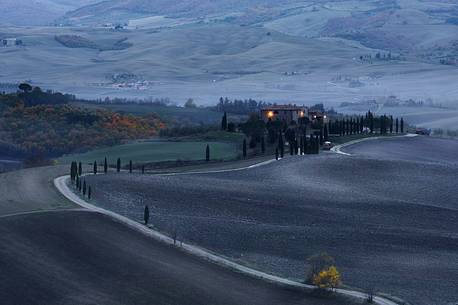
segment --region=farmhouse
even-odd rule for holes
[[[261,109],[261,116],[264,121],[267,122],[270,120],[276,120],[285,121],[288,125],[293,121],[298,122],[299,119],[304,117],[308,114],[308,110],[306,107],[302,107],[286,105],[276,105],[267,107]]]
[[[302,106],[278,105],[266,107],[261,110],[261,117],[265,122],[277,120],[283,121],[289,124],[294,121],[298,123],[300,119],[307,118],[306,122],[317,123],[327,123],[328,121],[327,115],[325,113],[318,111],[313,111],[306,107]]]
[[[1,46],[7,47],[11,46],[15,46],[22,45],[22,40],[21,40],[14,38],[6,38],[1,40]]]

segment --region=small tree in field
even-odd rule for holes
[[[86,187],[86,182],[87,181],[83,180],[83,188],[82,186],[83,195],[86,195],[87,185]]]
[[[104,173],[106,174],[108,170],[108,166],[107,159],[105,156],[104,163]]]
[[[97,167],[97,161],[94,161],[93,170],[94,175],[98,174],[97,173],[98,168]]]
[[[335,266],[330,266],[330,267],[321,271],[313,277],[313,284],[319,288],[320,289],[329,289],[333,290],[340,286],[341,284],[341,277],[340,273]]]
[[[133,168],[132,164],[132,160],[130,160],[129,163],[129,173],[132,173],[132,168]]]
[[[119,173],[121,169],[121,160],[119,157],[117,160],[117,172]]]
[[[149,207],[146,205],[145,204],[144,213],[144,224],[147,225],[148,225],[149,221],[150,215]]]

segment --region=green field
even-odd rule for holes
[[[197,141],[176,142],[168,141],[144,141],[98,149],[80,154],[67,155],[56,160],[60,163],[69,163],[72,161],[80,161],[84,163],[92,163],[96,160],[100,165],[106,156],[110,164],[115,164],[117,158],[121,158],[124,164],[130,160],[134,163],[141,163],[184,160],[182,161],[205,160],[205,150],[207,142]],[[211,156],[211,160],[227,160],[236,158],[239,152],[236,144],[232,143],[216,142],[208,142],[210,146]]]

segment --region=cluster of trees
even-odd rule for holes
[[[27,105],[23,100],[20,93],[10,95],[0,95],[0,140],[12,144],[17,147],[29,157],[45,159],[68,153],[83,151],[96,147],[119,144],[124,140],[143,138],[155,135],[164,125],[156,115],[152,114],[142,117],[138,117],[131,115],[125,115],[105,110],[90,110],[77,107],[70,104],[47,104]]]
[[[252,114],[246,122],[239,124],[238,129],[244,133],[249,140],[249,148],[254,149],[260,142],[262,154],[265,150],[266,141],[265,137],[267,134],[267,141],[270,145],[277,144],[277,155],[283,156],[285,141],[289,143],[289,148],[290,154],[300,154],[319,153],[319,147],[329,140],[330,134],[342,136],[365,133],[374,133],[378,131],[382,135],[390,133],[404,133],[404,120],[385,115],[377,117],[369,111],[365,116],[356,116],[333,120],[328,123],[319,120],[310,123],[307,117],[302,118],[297,122],[293,121],[288,125],[286,122],[278,120],[270,120],[266,123],[260,118],[258,114]],[[227,113],[225,111],[221,121],[221,129],[227,131],[231,130],[227,117]],[[244,157],[246,156],[246,140],[245,139],[243,145]],[[323,106],[319,104],[315,106],[319,111]]]
[[[212,108],[219,112],[224,112],[236,114],[250,114],[254,113],[259,112],[261,108],[272,105],[272,104],[254,100],[253,99],[237,100],[239,99],[229,100],[226,96],[226,98],[221,97],[218,104]]]
[[[370,111],[364,116],[347,117],[339,120],[330,121],[329,126],[329,131],[331,134],[340,135],[340,136],[358,134],[365,132],[374,133],[378,130],[380,134],[397,133],[404,133],[405,128],[404,119],[393,118],[392,116],[383,115],[379,117],[374,116]]]
[[[44,104],[51,105],[55,105],[66,104],[76,100],[76,96],[68,94],[63,94],[59,92],[54,92],[50,90],[44,91],[39,87],[33,87],[26,83],[21,83],[18,87],[21,91],[17,95],[23,102],[25,107]]]

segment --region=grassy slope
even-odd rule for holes
[[[17,213],[46,210],[50,210],[75,207],[75,205],[64,198],[53,186],[53,179],[57,176],[63,175],[68,173],[68,167],[59,166],[57,167],[47,167],[33,168],[6,173],[0,175],[0,207],[0,216]]]
[[[119,156],[125,163],[132,159],[133,163],[157,162],[164,161],[187,160],[201,160],[205,159],[205,149],[207,142],[197,141],[178,142],[162,141],[146,141],[98,149],[85,153],[65,156],[57,160],[61,163],[68,163],[74,160],[81,161],[85,163],[89,163],[95,160],[101,164],[104,158],[107,157],[110,164],[114,164]],[[238,153],[237,147],[234,143],[213,142],[209,142],[212,159],[232,159],[236,157]]]

